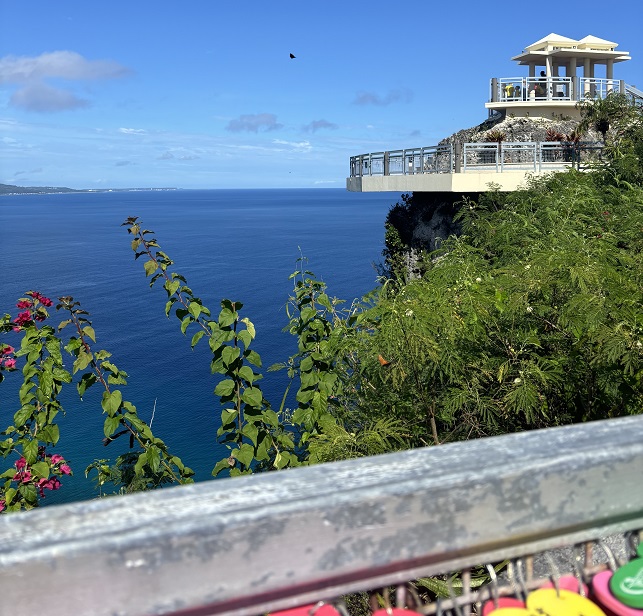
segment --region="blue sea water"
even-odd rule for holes
[[[181,336],[178,319],[164,317],[165,293],[161,287],[150,289],[141,261],[134,261],[128,234],[121,224],[128,216],[139,216],[145,228],[153,230],[163,250],[168,253],[197,296],[216,314],[222,297],[243,303],[242,315],[251,319],[258,330],[254,348],[262,355],[264,379],[261,384],[265,397],[278,407],[285,385],[284,373],[267,373],[267,366],[286,359],[294,350],[294,340],[281,329],[288,323],[284,308],[293,283],[288,279],[301,253],[308,258],[308,267],[328,284],[328,294],[350,301],[377,286],[377,273],[373,264],[381,261],[386,213],[400,196],[394,193],[357,194],[338,189],[276,189],[268,190],[207,190],[143,191],[3,196],[0,200],[0,313],[16,314],[15,301],[31,289],[53,298],[71,294],[89,313],[98,338],[95,348],[113,352],[112,362],[130,375],[123,396],[137,407],[140,416],[149,421],[156,403],[152,430],[196,472],[196,480],[211,480],[211,468],[228,451],[217,443],[220,409],[213,391],[217,379],[209,371],[209,353],[205,342],[190,350],[190,337]],[[69,459],[75,475],[64,480],[63,489],[47,495],[46,504],[95,497],[94,485],[84,477],[84,468],[96,458],[115,458],[127,445],[118,441],[104,448],[99,388],[95,386],[81,401],[72,386],[61,398],[67,414],[60,419],[61,437],[55,451]],[[0,426],[7,426],[18,407],[17,390],[22,375],[14,371],[0,386]],[[15,344],[10,335],[3,340]]]

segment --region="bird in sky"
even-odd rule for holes
[[[290,53],[289,55],[290,59],[294,59],[297,57],[294,54]]]

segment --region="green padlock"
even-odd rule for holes
[[[638,609],[643,609],[643,543],[639,543],[636,554],[640,557],[632,560],[615,571],[609,582],[610,590],[617,599],[627,606]]]

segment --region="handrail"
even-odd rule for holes
[[[643,527],[643,491],[637,488],[643,475],[643,416],[634,416],[431,447],[374,457],[192,485],[0,516],[0,600],[14,616],[41,613],[44,600],[48,616],[68,615],[216,614],[243,615],[257,614],[489,562],[493,562]]]
[[[569,143],[563,142],[471,142],[462,144],[462,154],[455,154],[453,145],[445,145],[363,154],[350,158],[350,177],[405,175],[491,171],[497,172],[526,170],[536,172],[569,168],[584,168],[601,160],[603,145],[587,142]],[[456,165],[456,161],[462,162],[461,167]]]
[[[604,98],[611,92],[624,92],[629,86],[622,81],[614,79],[598,78],[550,76],[534,76],[532,77],[524,77],[492,78],[490,82],[490,93],[489,102],[521,103],[575,101],[580,101],[587,97],[598,98]]]

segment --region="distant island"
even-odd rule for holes
[[[27,187],[12,185],[0,184],[0,195],[37,194],[72,193],[87,193],[110,192],[152,191],[161,191],[180,190],[177,188],[172,187],[160,188],[133,188],[111,189],[107,188],[103,189],[74,189],[66,187],[52,187],[48,186],[42,187]]]

